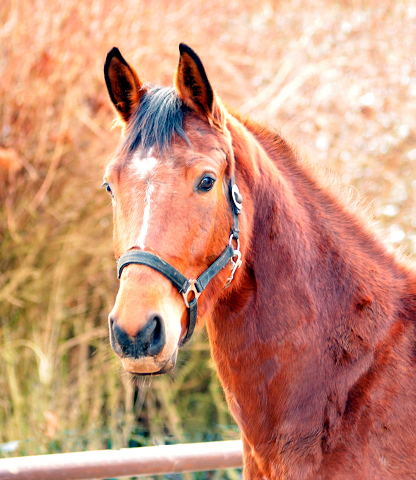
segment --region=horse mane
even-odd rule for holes
[[[404,246],[393,246],[387,237],[387,233],[383,231],[379,223],[374,217],[372,206],[353,186],[342,184],[337,175],[326,167],[311,160],[306,156],[299,153],[298,148],[281,137],[278,131],[265,124],[256,121],[247,116],[240,113],[227,105],[227,111],[252,134],[278,168],[287,168],[292,175],[298,175],[309,182],[316,189],[327,195],[338,208],[343,210],[354,219],[356,224],[360,230],[367,234],[367,241],[376,245],[383,250],[385,255],[410,270],[414,271],[415,267],[412,260],[407,253]]]
[[[139,146],[145,150],[155,147],[162,151],[169,147],[175,134],[182,138],[189,143],[189,140],[183,128],[183,119],[186,108],[176,92],[172,87],[149,86],[147,85],[143,87],[146,91],[141,98],[140,103],[133,114],[127,128],[125,137],[122,143],[121,148],[124,152],[130,155],[136,151]]]

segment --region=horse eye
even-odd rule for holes
[[[198,186],[198,190],[206,192],[211,190],[216,180],[214,177],[207,175],[205,175],[200,182]]]
[[[113,194],[111,188],[108,183],[104,183],[102,186],[102,188],[105,188],[108,193],[109,193],[112,198],[115,196]]]

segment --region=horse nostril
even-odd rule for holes
[[[110,342],[112,347],[116,354],[120,356],[124,354],[123,344],[125,340],[126,334],[123,335],[124,332],[118,327],[117,322],[115,317],[110,314],[108,319],[109,325],[109,330]]]
[[[159,354],[162,350],[166,342],[165,327],[163,319],[159,314],[155,313],[148,314],[148,325],[152,325],[152,329],[149,336],[149,355],[155,356]]]
[[[111,313],[108,318],[109,328],[110,332],[114,331],[113,330],[114,325],[116,321],[115,317],[111,316],[113,315]]]

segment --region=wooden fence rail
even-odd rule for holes
[[[82,480],[109,478],[128,476],[143,476],[234,468],[242,467],[242,441],[222,441],[214,442],[134,448],[117,450],[107,450],[45,455],[0,459],[0,480]]]

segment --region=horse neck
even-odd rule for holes
[[[272,139],[270,134],[258,133],[254,130],[242,133],[241,128],[232,123],[239,134],[234,146],[236,158],[236,177],[246,182],[245,192],[250,192],[248,202],[245,195],[244,206],[249,212],[250,220],[242,221],[241,232],[242,241],[248,246],[243,254],[245,261],[244,274],[234,287],[234,295],[245,288],[243,277],[255,289],[257,299],[270,298],[266,303],[276,306],[279,318],[289,308],[286,317],[277,319],[275,311],[271,313],[273,329],[278,329],[283,334],[305,320],[304,315],[299,316],[301,309],[306,309],[305,316],[311,319],[319,311],[319,315],[332,320],[334,311],[341,312],[347,309],[352,299],[365,302],[378,294],[381,274],[377,280],[377,286],[372,284],[375,271],[382,274],[382,281],[385,288],[400,287],[400,278],[405,282],[408,272],[354,213],[316,180],[310,170],[296,159],[290,148],[279,137]]]
[[[394,321],[400,299],[409,284],[408,273],[343,205],[339,203],[301,167],[285,144],[279,141],[262,145],[247,131],[233,122],[230,128],[232,136],[239,139],[235,143],[236,177],[248,183],[243,190],[250,193],[250,199],[244,198],[244,206],[252,216],[252,221],[242,222],[241,235],[249,244],[244,253],[244,265],[237,282],[224,293],[207,324],[213,354],[231,411],[248,439],[255,443],[271,441],[267,436],[276,427],[282,436],[282,443],[295,435],[304,442],[310,432],[319,428],[325,406],[335,391],[341,410],[347,399],[348,391],[361,375],[370,368],[375,347]],[[350,365],[347,369],[339,369],[340,365]]]

